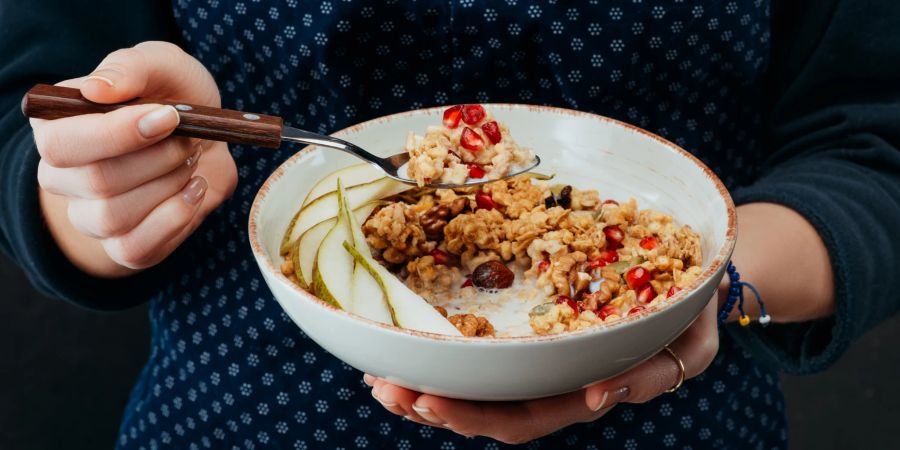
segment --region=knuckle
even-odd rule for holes
[[[123,266],[133,269],[142,269],[150,267],[153,255],[150,250],[153,246],[147,246],[137,242],[137,238],[129,237],[116,238],[107,240],[107,253],[114,261]]]
[[[121,48],[110,53],[99,66],[106,69],[111,69],[119,71],[123,73],[127,73],[127,69],[133,65],[136,61],[140,61],[143,57],[141,51],[135,48]]]
[[[110,178],[108,166],[105,162],[99,161],[84,167],[84,174],[89,191],[94,195],[102,198],[107,197],[113,194],[113,184]]]
[[[63,167],[67,165],[69,161],[68,153],[67,149],[58,133],[51,132],[42,127],[33,131],[34,139],[37,150],[41,157],[48,164],[55,167]]]
[[[120,235],[127,231],[127,225],[124,220],[117,207],[109,201],[103,200],[98,200],[94,214],[93,221],[95,224],[94,228],[96,229],[95,233],[99,236],[105,238]]]

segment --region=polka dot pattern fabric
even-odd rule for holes
[[[760,162],[760,89],[767,62],[769,41],[768,4],[761,0],[710,1],[656,0],[579,1],[543,0],[364,1],[360,0],[175,0],[172,7],[187,50],[201,60],[216,78],[226,107],[283,116],[290,125],[328,133],[373,117],[426,106],[470,102],[510,102],[555,105],[607,115],[657,132],[699,156],[732,187],[751,182]],[[183,274],[161,289],[150,304],[151,354],[127,405],[116,447],[124,449],[383,449],[498,450],[514,447],[484,438],[465,438],[448,431],[422,426],[385,412],[371,397],[358,372],[320,349],[284,314],[267,289],[249,251],[246,225],[251,202],[264,179],[297,149],[271,151],[232,146],[239,170],[239,185],[233,197],[216,210],[174,256]],[[673,448],[785,448],[786,438],[783,401],[775,374],[761,368],[723,333],[718,357],[704,374],[644,405],[620,405],[596,422],[575,425],[520,447],[528,449]]]

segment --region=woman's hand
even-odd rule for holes
[[[236,167],[225,143],[169,136],[179,122],[176,110],[170,106],[148,104],[126,107],[104,114],[91,114],[54,120],[31,119],[35,140],[41,159],[38,169],[41,206],[51,232],[64,254],[78,267],[89,274],[106,277],[123,276],[159,263],[180,245],[199,225],[206,216],[234,191],[237,179]],[[109,54],[89,76],[63,81],[59,85],[80,89],[83,96],[97,103],[118,103],[138,97],[157,98],[220,107],[220,98],[214,79],[199,62],[176,46],[165,42],[147,42]]]
[[[663,394],[678,382],[681,370],[671,355],[663,351],[637,367],[612,379],[597,383],[575,392],[554,397],[524,402],[476,402],[451,399],[415,392],[392,384],[366,374],[363,380],[373,388],[372,395],[389,411],[423,424],[445,428],[466,436],[486,436],[505,443],[516,444],[530,441],[575,423],[592,421],[599,418],[620,402],[643,403]],[[686,378],[691,378],[703,372],[713,360],[718,350],[718,331],[716,321],[716,302],[711,300],[698,319],[678,338],[669,347],[683,360]]]

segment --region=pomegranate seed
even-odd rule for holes
[[[602,320],[604,320],[612,315],[617,315],[618,313],[617,309],[612,305],[607,304],[600,308],[597,312],[598,317]]]
[[[620,204],[616,201],[611,199],[608,199],[604,201],[603,200],[602,204],[612,204],[617,206]]]
[[[429,254],[434,258],[435,264],[446,265],[450,256],[445,252],[439,249],[435,248]]]
[[[496,121],[491,121],[482,125],[482,129],[485,134],[492,143],[496,144],[500,142],[502,138],[500,129]]]
[[[614,250],[606,250],[601,253],[600,258],[607,263],[616,263],[619,259],[618,253]]]
[[[463,131],[460,138],[460,143],[462,147],[468,150],[473,152],[477,152],[484,148],[484,142],[482,138],[475,131],[468,127],[466,127]]]
[[[542,273],[548,270],[550,265],[550,261],[546,260],[543,260],[539,262],[538,267],[538,271]]]
[[[572,298],[568,296],[562,295],[556,299],[556,304],[561,304],[566,303],[576,314],[580,312],[578,306]]]
[[[647,250],[651,250],[657,247],[658,243],[657,239],[653,236],[649,236],[642,239],[641,240],[639,245],[643,248]]]
[[[484,109],[481,105],[475,104],[468,104],[462,106],[461,114],[463,122],[470,125],[475,124],[479,122],[485,117],[486,113]]]
[[[638,313],[645,310],[646,309],[642,306],[637,306],[628,311],[628,315],[630,315]]]
[[[486,175],[484,169],[477,165],[478,164],[470,163],[468,164],[469,172],[469,178],[482,178]]]
[[[635,266],[627,271],[625,277],[626,282],[629,288],[636,289],[643,286],[650,281],[651,275],[649,271],[640,266]]]
[[[612,225],[604,227],[603,231],[608,240],[613,243],[618,244],[624,239],[624,233],[619,226],[615,225]]]
[[[639,290],[637,296],[637,300],[641,303],[646,304],[653,300],[656,296],[656,293],[650,284],[647,284]]]
[[[490,194],[483,192],[479,192],[475,194],[475,198],[478,208],[490,210],[496,208],[496,205],[490,195]]]
[[[473,286],[473,282],[471,278],[468,278],[461,286],[461,288],[469,287]]]
[[[456,105],[449,108],[444,111],[443,116],[443,124],[447,127],[451,129],[455,129],[458,125],[461,117],[461,112],[462,108],[460,105]]]
[[[606,266],[607,262],[601,257],[601,258],[594,259],[589,261],[591,270],[592,269],[594,269]]]
[[[672,286],[668,291],[665,298],[669,298],[675,295],[682,290],[681,288],[674,286]]]

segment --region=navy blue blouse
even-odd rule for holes
[[[373,117],[426,106],[470,102],[510,102],[555,105],[607,115],[654,131],[697,155],[723,178],[738,202],[771,200],[797,209],[819,229],[833,259],[839,304],[836,318],[805,324],[771,326],[766,333],[743,330],[721,334],[720,352],[708,370],[676,392],[639,405],[619,405],[597,422],[574,425],[523,446],[530,449],[671,448],[785,448],[784,404],[773,367],[795,372],[821,369],[834,360],[851,339],[898,307],[878,293],[900,291],[897,279],[872,281],[876,267],[897,272],[900,249],[891,235],[900,213],[900,170],[895,127],[886,126],[897,114],[898,86],[879,82],[899,78],[900,39],[871,52],[852,51],[871,48],[839,18],[862,16],[866,8],[849,8],[836,0],[832,16],[811,10],[827,27],[814,28],[794,49],[833,48],[836,32],[849,64],[837,65],[832,54],[780,59],[800,62],[771,67],[769,3],[764,0],[699,1],[667,0],[416,0],[278,0],[174,0],[172,11],[185,48],[207,66],[219,84],[225,107],[282,115],[290,125],[326,133]],[[42,226],[33,185],[37,158],[24,121],[6,114],[0,120],[9,141],[0,148],[0,200],[4,209],[21,213],[0,216],[0,247],[14,256],[41,290],[90,307],[112,309],[150,299],[151,355],[129,399],[117,444],[122,449],[193,448],[376,449],[497,449],[510,447],[484,438],[466,438],[442,429],[425,427],[386,412],[371,397],[358,372],[322,350],[293,324],[270,295],[250,254],[246,226],[250,205],[264,179],[296,149],[260,152],[240,146],[231,147],[240,172],[238,190],[162,266],[121,282],[90,279],[65,262]],[[28,56],[0,69],[5,106],[32,82],[74,75],[42,69],[42,58],[79,68],[85,52],[110,50],[99,31],[91,46],[69,50],[65,40],[50,33],[27,49]],[[79,12],[98,30],[141,31],[154,17],[147,1],[145,21],[99,23],[95,17]],[[805,81],[776,86],[787,93],[773,105],[763,93],[771,90],[765,75],[774,70]],[[868,96],[833,87],[845,76],[873,80],[864,86]],[[45,0],[56,5],[31,20],[68,20],[66,2]],[[897,28],[876,11],[865,14],[873,33]],[[858,200],[878,201],[889,207],[857,209]],[[30,36],[28,31],[10,25],[10,36]],[[94,35],[79,33],[70,38],[77,44]],[[870,1],[884,10],[897,3]],[[862,241],[855,227],[868,230]],[[810,79],[810,73],[836,76]]]
[[[289,2],[175,2],[175,15],[188,49],[215,75],[226,107],[282,115],[295,126],[326,133],[375,116],[433,105],[468,102],[522,102],[564,106],[621,118],[661,134],[700,155],[712,168],[758,166],[757,141],[761,107],[755,103],[768,52],[768,4],[758,1],[686,3],[651,1],[529,3],[513,1]],[[295,148],[263,153],[234,146],[240,179],[236,194],[186,246],[197,265],[151,301],[152,355],[132,396],[118,442],[122,449],[153,446],[322,449],[381,448],[400,449],[495,449],[507,447],[486,439],[468,439],[444,430],[424,427],[388,413],[371,399],[359,373],[327,354],[298,330],[269,295],[247,249],[246,223],[249,206],[261,183]],[[775,374],[760,368],[728,340],[711,370],[676,393],[644,405],[622,405],[596,423],[574,426],[533,443],[530,448],[611,448],[714,447],[738,440],[764,448],[781,447],[785,439],[783,405]],[[724,172],[728,185],[746,182],[755,172],[751,169]]]

